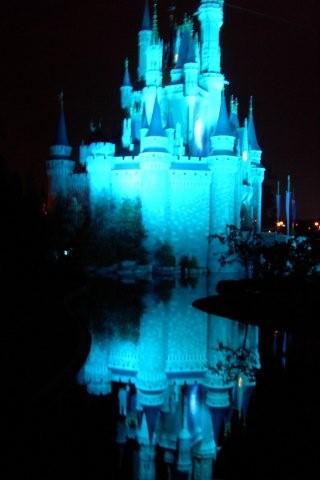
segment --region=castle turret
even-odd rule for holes
[[[233,132],[236,136],[237,138],[238,134],[238,130],[240,126],[238,114],[238,99],[232,95],[231,94],[230,105],[230,116],[229,118],[231,127]]]
[[[220,72],[220,43],[219,41],[220,29],[223,23],[223,0],[201,0],[201,3],[198,12],[199,19],[201,27],[201,42],[202,46],[201,51],[201,72]]]
[[[251,96],[250,98],[249,114],[248,129],[248,140],[250,152],[250,158],[252,163],[260,164],[261,158],[262,153],[261,148],[257,140],[255,125],[253,115],[253,101]]]
[[[233,152],[234,150],[235,136],[232,130],[227,110],[226,103],[225,94],[223,90],[221,94],[221,99],[220,110],[219,115],[214,134],[211,138],[211,144],[213,153],[216,154],[222,152]]]
[[[129,63],[127,58],[125,59],[124,68],[124,75],[121,88],[120,87],[121,93],[121,106],[123,109],[127,109],[130,107],[131,103],[131,97],[133,88],[131,84],[130,76],[129,71]]]
[[[150,1],[146,0],[141,28],[138,35],[139,45],[139,59],[138,76],[139,80],[145,80],[146,70],[147,54],[147,50],[151,43],[152,37],[152,31],[149,6],[149,2]]]
[[[66,198],[69,192],[70,182],[71,176],[74,170],[74,162],[71,158],[72,147],[70,146],[67,134],[64,109],[63,92],[60,95],[60,111],[54,143],[50,148],[49,155],[49,159],[47,162],[47,171],[49,183],[48,196],[49,207],[57,197]]]
[[[262,153],[261,148],[257,140],[255,125],[253,115],[253,101],[251,96],[250,101],[249,110],[248,133],[248,141],[249,151],[251,166],[251,177],[253,192],[253,220],[255,224],[257,231],[261,231],[261,220],[262,198],[262,184],[264,179],[264,175],[265,169],[261,165],[261,159]]]
[[[237,173],[239,165],[239,160],[234,151],[235,137],[232,131],[227,110],[224,91],[222,91],[221,98],[220,112],[214,134],[211,138],[212,153],[208,160],[208,165],[212,172],[211,190],[210,229],[210,234],[224,234],[226,229],[226,225],[236,225],[240,214],[237,210],[235,199]],[[223,248],[217,241],[213,241],[210,246],[211,250],[209,268],[214,269],[218,268],[219,263],[218,259],[221,255]]]
[[[168,138],[164,129],[162,125],[162,120],[160,107],[157,95],[156,94],[153,111],[149,128],[144,138],[142,150],[144,152],[163,152],[167,153],[169,151]]]
[[[157,4],[155,0],[154,7],[152,27],[152,35],[151,42],[147,49],[146,54],[146,71],[145,78],[147,86],[155,86],[157,87],[162,85],[162,81],[163,73],[162,75],[163,52],[163,43],[159,36],[158,27]]]

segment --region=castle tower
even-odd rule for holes
[[[261,159],[262,153],[261,148],[257,140],[255,125],[253,115],[253,101],[251,96],[250,101],[249,110],[248,133],[249,154],[250,158],[252,174],[253,200],[253,220],[255,224],[257,231],[261,231],[261,221],[262,199],[262,184],[264,179],[264,175],[265,169],[261,165]]]
[[[50,148],[49,153],[49,159],[47,162],[47,172],[49,184],[48,193],[48,204],[49,208],[53,205],[54,201],[59,198],[64,199],[68,198],[69,190],[71,183],[71,176],[74,170],[74,162],[71,158],[72,147],[70,146],[67,134],[64,107],[64,101],[63,94],[62,91],[59,97],[60,103],[60,111],[54,143]]]
[[[139,49],[139,55],[138,78],[140,80],[145,80],[146,72],[147,55],[147,51],[151,43],[152,37],[152,31],[149,6],[149,1],[147,0],[145,2],[145,6],[141,28],[138,35]]]
[[[222,234],[226,233],[226,225],[235,225],[238,217],[237,206],[235,200],[236,176],[239,165],[239,158],[234,154],[235,137],[230,124],[226,104],[225,93],[222,90],[220,112],[214,134],[211,138],[211,148],[212,152],[208,160],[208,164],[212,174],[211,189],[210,212],[210,234]],[[212,247],[216,255],[220,255],[220,249],[218,243],[213,247],[216,242],[212,242]],[[214,258],[213,251],[211,257]]]
[[[154,7],[152,27],[152,33],[151,42],[146,51],[146,69],[145,78],[147,86],[153,86],[158,87],[162,85],[162,81],[163,75],[162,71],[163,59],[163,43],[159,36],[158,27],[157,3],[155,0]]]
[[[208,91],[217,90],[221,90],[224,82],[220,64],[220,29],[223,23],[223,0],[202,0],[198,12],[198,16],[200,24],[201,40],[201,68],[200,85]]]
[[[121,93],[121,107],[124,109],[129,109],[131,104],[131,97],[133,88],[131,83],[129,71],[129,62],[127,58],[125,59],[124,68],[124,75],[121,88],[120,87]]]

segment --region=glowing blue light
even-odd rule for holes
[[[203,134],[203,126],[204,128],[203,122],[201,118],[198,118],[195,123],[195,141],[198,148],[201,151],[203,148],[202,138]]]

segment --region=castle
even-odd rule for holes
[[[170,242],[177,259],[185,255],[196,257],[199,266],[208,267],[210,244],[208,240],[210,234],[224,233],[228,224],[244,227],[255,226],[259,232],[261,225],[262,184],[265,170],[261,165],[262,152],[256,137],[251,98],[247,119],[241,127],[239,123],[237,99],[231,96],[229,113],[227,106],[225,87],[229,83],[221,72],[220,59],[220,30],[223,23],[223,0],[201,0],[198,10],[199,35],[194,29],[193,21],[186,16],[181,25],[176,26],[168,45],[160,38],[156,4],[151,17],[147,0],[144,8],[141,29],[138,33],[138,59],[137,78],[132,82],[128,59],[125,63],[124,76],[120,89],[123,114],[123,132],[120,146],[98,139],[79,146],[79,157],[76,161],[71,157],[72,149],[68,140],[64,113],[61,107],[56,138],[51,148],[47,168],[49,183],[49,200],[67,198],[80,192],[86,193],[93,216],[96,206],[111,198],[116,202],[126,199],[140,199],[143,222],[147,232],[147,247],[151,253],[159,242]],[[164,62],[164,51],[168,53],[169,61]]]

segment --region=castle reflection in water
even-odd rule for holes
[[[139,292],[134,291],[134,284],[117,285],[101,310],[96,321],[92,322],[91,331],[92,342],[88,357],[77,377],[91,395],[116,395],[118,402],[117,442],[120,448],[130,442],[136,445],[137,467],[133,478],[152,480],[156,478],[156,466],[160,456],[172,479],[176,473],[195,479],[211,479],[217,454],[223,444],[223,437],[229,431],[232,416],[245,419],[251,394],[255,386],[255,375],[260,366],[258,346],[258,326],[246,326],[225,318],[205,314],[192,307],[192,301],[215,291],[215,285],[223,278],[202,276],[186,282],[173,278],[164,282],[157,282]]]

